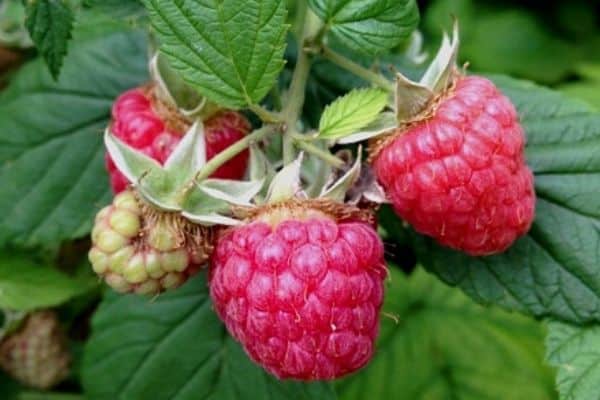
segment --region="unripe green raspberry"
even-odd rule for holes
[[[92,248],[89,253],[89,259],[95,272],[104,278],[107,284],[117,291],[152,295],[181,285],[205,263],[212,250],[212,234],[208,228],[191,224],[178,215],[159,212],[137,198],[134,192],[127,190],[116,196],[112,205],[101,210],[96,217],[92,235]]]
[[[130,238],[134,236],[139,233],[140,226],[140,222],[139,217],[135,214],[127,210],[121,209],[117,209],[112,212],[109,219],[109,223],[112,229],[118,233],[126,237]]]

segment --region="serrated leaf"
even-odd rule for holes
[[[587,105],[570,99],[558,93],[524,82],[496,76],[495,81],[514,102],[519,112],[527,137],[527,160],[535,174],[535,186],[537,197],[535,220],[529,233],[503,254],[487,257],[473,258],[436,245],[430,240],[417,239],[417,248],[421,262],[448,283],[459,286],[478,301],[486,303],[494,302],[508,308],[530,313],[537,316],[551,316],[578,323],[600,321],[600,276],[598,272],[598,228],[600,224],[600,131],[600,113],[592,111]]]
[[[72,277],[58,271],[50,266],[37,263],[31,260],[24,254],[10,254],[3,251],[0,255],[0,309],[7,309],[21,311],[28,311],[41,308],[53,307],[61,304],[72,298],[87,292],[97,286],[97,279],[91,275]]]
[[[543,363],[543,345],[544,331],[539,323],[522,316],[505,312],[497,308],[486,308],[479,306],[458,290],[446,286],[419,267],[408,278],[393,267],[387,289],[383,309],[390,316],[383,316],[376,354],[370,364],[361,372],[339,382],[336,387],[340,400],[387,399],[470,400],[495,399],[528,400],[548,400],[556,398],[552,370]]]
[[[137,296],[107,295],[92,321],[92,336],[86,346],[83,363],[83,384],[87,399],[169,399],[178,400],[191,399],[236,400],[259,399],[282,400],[334,400],[335,395],[328,385],[323,383],[310,384],[279,380],[268,375],[248,359],[239,345],[231,339],[214,313],[209,299],[205,274],[200,274],[181,288],[151,301]]]
[[[385,91],[375,88],[369,88],[367,89],[356,89],[335,101],[325,108],[319,123],[319,138],[328,139],[338,139],[355,132],[374,121],[385,107],[388,101],[388,95]]]
[[[149,12],[151,21],[162,44],[160,49],[168,58],[173,68],[179,71],[187,82],[194,87],[204,96],[221,105],[236,108],[259,102],[270,90],[284,64],[283,55],[287,30],[285,2],[276,0],[226,0],[222,1],[178,0],[142,0]]]
[[[134,87],[146,78],[145,42],[142,33],[115,31],[74,40],[60,82],[53,82],[42,60],[38,59],[24,66],[14,77],[9,87],[0,93],[0,215],[0,247],[10,244],[25,247],[56,244],[65,240],[82,236],[89,232],[94,216],[98,209],[110,201],[111,196],[104,165],[104,147],[102,141],[102,132],[108,123],[112,104],[117,95],[129,88]]]
[[[333,40],[357,52],[368,55],[373,55],[387,51],[399,45],[410,37],[412,31],[416,28],[419,18],[418,9],[415,0],[309,0],[309,4],[315,12],[329,27],[329,32]]]
[[[549,322],[548,327],[548,337],[546,342],[548,363],[558,368],[557,383],[561,399],[568,400],[594,400],[598,398],[598,383],[600,379],[600,354],[598,350],[600,346],[600,325],[584,327],[570,325],[562,322]]]
[[[342,138],[337,141],[340,144],[346,144],[359,142],[382,135],[389,132],[397,127],[397,118],[394,112],[383,112],[378,115],[376,119],[366,126],[357,132],[351,134]]]
[[[44,58],[53,77],[57,79],[59,75],[63,60],[67,52],[68,42],[71,38],[71,33],[73,26],[73,13],[69,6],[62,0],[31,0],[26,2],[26,17],[25,24],[36,47]]]

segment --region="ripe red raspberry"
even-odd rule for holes
[[[225,323],[229,331],[242,345],[252,359],[277,377],[307,380],[320,380],[337,378],[362,368],[371,359],[379,327],[378,316],[382,303],[385,272],[382,242],[371,225],[361,222],[337,222],[330,216],[312,209],[304,209],[299,212],[277,211],[262,215],[249,224],[228,231],[218,240],[210,271],[210,291],[217,313]]]
[[[170,121],[153,107],[153,102],[147,89],[143,88],[134,88],[122,94],[113,105],[112,114],[113,119],[112,128],[113,133],[121,140],[163,164],[171,153],[189,126],[189,122],[181,115],[175,115],[174,121]],[[221,111],[204,122],[207,150],[207,159],[211,158],[230,145],[239,140],[249,132],[251,127],[245,117],[235,111]],[[222,166],[211,177],[226,179],[241,179],[245,172],[249,156],[248,151],[244,151]],[[110,177],[111,185],[115,194],[124,190],[128,186],[128,181],[117,169],[110,156],[106,153],[106,164]]]
[[[497,253],[505,250],[520,236],[528,231],[533,220],[535,199],[532,173],[525,163],[524,150],[524,134],[513,105],[490,81],[481,77],[460,77],[454,89],[442,100],[432,116],[411,125],[386,144],[375,156],[373,166],[378,179],[385,189],[397,213],[419,232],[433,237],[443,244],[475,256]]]
[[[3,370],[20,382],[28,386],[40,389],[48,389],[59,383],[68,376],[71,357],[68,350],[66,337],[61,328],[56,314],[50,311],[41,311],[30,314],[21,328],[4,339],[0,345],[0,365]]]

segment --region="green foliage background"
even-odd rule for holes
[[[52,393],[41,394],[24,388],[0,373],[0,398],[15,399],[338,399],[402,398],[419,399],[598,399],[600,372],[600,252],[600,4],[596,1],[549,1],[435,0],[415,2],[371,0],[371,13],[354,13],[352,0],[310,0],[314,11],[333,26],[328,37],[335,49],[365,65],[377,64],[386,74],[389,63],[410,76],[418,76],[423,67],[406,56],[407,38],[418,19],[427,53],[434,54],[443,28],[449,29],[454,14],[461,23],[461,61],[470,63],[469,72],[489,75],[517,106],[528,138],[527,157],[536,175],[537,215],[532,231],[505,254],[477,260],[442,248],[405,227],[384,208],[381,213],[382,234],[389,248],[390,273],[377,355],[367,369],[333,384],[278,382],[249,361],[237,343],[231,340],[211,309],[203,274],[176,291],[153,300],[117,295],[98,286],[85,259],[93,214],[111,200],[103,162],[102,130],[110,120],[110,106],[118,94],[147,80],[148,24],[164,30],[180,17],[176,8],[161,9],[161,1],[144,0],[151,13],[147,14],[139,1],[67,1],[52,9],[53,1],[37,1],[25,11],[0,14],[0,30],[10,30],[11,39],[24,37],[28,29],[39,51],[13,48],[28,41],[14,40],[3,45],[25,64],[17,70],[2,63],[2,82],[9,82],[0,95],[0,308],[22,310],[56,306],[68,330],[75,360],[72,376]],[[293,24],[295,1],[284,2],[227,0],[228,10],[267,4],[271,19],[251,21],[238,48],[218,53],[223,44],[209,41],[201,27],[211,20],[210,12],[197,17],[166,47],[172,62],[179,62],[185,80],[223,103],[236,108],[276,100],[269,92],[272,80],[284,91],[295,65],[296,41],[283,24]],[[326,105],[339,96],[366,83],[322,59],[316,60],[308,83],[302,121],[315,128]],[[202,53],[194,54],[190,36],[217,52],[218,62]],[[55,16],[40,24],[22,21],[24,14],[39,18],[42,12]],[[236,19],[217,27],[222,37],[236,29]],[[252,38],[252,33],[265,24],[272,27]],[[378,37],[383,28],[391,36]],[[243,71],[233,79],[231,71]],[[253,44],[256,55],[247,53]]]

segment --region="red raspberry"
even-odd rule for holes
[[[122,94],[113,105],[112,114],[113,119],[112,128],[113,133],[124,142],[139,150],[163,164],[176,146],[187,128],[188,123],[180,116],[176,124],[170,124],[162,118],[154,109],[147,90],[143,88],[134,88]],[[235,111],[222,111],[204,122],[207,148],[207,159],[211,158],[230,145],[239,140],[250,131],[251,127],[245,117]],[[241,179],[245,172],[249,155],[248,151],[244,151],[222,166],[211,177],[226,179]],[[119,193],[127,187],[128,181],[117,169],[110,156],[106,153],[106,165],[110,175],[111,185],[115,194]]]
[[[525,163],[524,150],[524,134],[513,105],[488,79],[471,76],[459,78],[455,88],[440,103],[433,116],[412,125],[385,145],[375,157],[373,166],[378,179],[384,187],[398,214],[422,233],[433,237],[441,243],[475,256],[492,254],[504,251],[519,237],[529,230],[534,216],[535,198],[532,173]]]
[[[242,345],[251,358],[277,377],[307,380],[320,380],[337,378],[362,368],[371,359],[379,327],[378,316],[382,303],[385,272],[382,242],[371,225],[361,222],[335,222],[331,217],[311,209],[308,213],[285,213],[275,217],[260,217],[247,225],[227,231],[218,241],[210,272],[210,291],[217,313],[225,323],[229,331]]]

